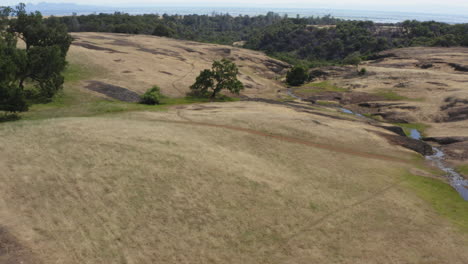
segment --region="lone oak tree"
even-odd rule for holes
[[[221,90],[226,89],[233,93],[238,94],[244,87],[242,83],[236,78],[239,72],[237,66],[231,61],[227,59],[223,59],[220,61],[214,61],[211,70],[207,69],[201,71],[200,75],[196,78],[196,82],[190,87],[192,91],[200,95],[208,96],[213,100]]]

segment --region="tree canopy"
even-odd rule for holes
[[[227,59],[223,59],[220,61],[214,61],[211,70],[207,69],[201,71],[200,75],[196,78],[196,82],[190,87],[192,91],[196,94],[204,96],[210,96],[210,98],[214,99],[218,93],[224,89],[228,90],[233,93],[238,94],[244,87],[242,83],[236,78],[239,72],[237,66],[231,61]]]
[[[290,85],[294,86],[298,86],[303,84],[307,81],[309,80],[309,74],[307,68],[303,66],[295,66],[289,71],[288,72],[286,78],[286,82]]]
[[[26,100],[50,100],[62,87],[64,79],[61,73],[67,64],[65,58],[73,38],[68,34],[66,26],[57,20],[44,20],[39,12],[31,13],[26,13],[24,4],[20,4],[14,9],[7,7],[0,7],[0,111],[17,112],[27,110]],[[18,48],[17,44],[18,38],[25,43],[25,49]]]

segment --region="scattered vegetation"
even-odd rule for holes
[[[200,75],[196,78],[196,82],[190,87],[192,91],[191,94],[202,97],[209,97],[214,100],[218,93],[225,89],[233,93],[237,94],[244,89],[243,85],[237,78],[239,71],[236,65],[231,61],[227,59],[222,59],[221,61],[217,61],[213,62],[211,70],[207,69],[201,71]]]
[[[149,89],[141,96],[141,101],[139,101],[143,104],[152,105],[156,105],[161,103],[161,99],[163,98],[163,95],[162,95],[159,87],[157,86],[153,86],[153,87]]]

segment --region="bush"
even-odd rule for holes
[[[366,74],[367,72],[366,68],[363,68],[359,71],[359,75],[362,76]]]
[[[140,103],[149,105],[153,105],[160,104],[161,102],[162,97],[163,97],[158,86],[153,86],[153,87],[146,91],[141,97]]]
[[[301,66],[295,66],[287,73],[286,80],[286,81],[289,85],[294,86],[299,86],[303,84],[307,81],[309,80],[309,76],[308,71],[305,67]]]

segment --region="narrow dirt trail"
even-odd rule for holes
[[[188,63],[191,65],[191,70],[183,76],[182,77],[177,79],[172,82],[172,86],[177,92],[183,96],[185,95],[178,87],[177,89],[176,83],[183,80],[195,70],[195,66],[193,61],[192,63]]]
[[[271,138],[285,142],[293,143],[311,147],[323,149],[330,151],[356,156],[373,159],[408,164],[411,162],[408,160],[402,159],[385,155],[358,151],[351,149],[314,142],[292,137],[281,135],[267,133],[252,129],[235,126],[209,123],[204,122],[192,121],[186,117],[182,117],[179,111],[177,113],[179,117],[183,118],[185,121],[170,120],[158,119],[153,119],[153,121],[170,123],[194,126],[200,126],[217,128],[228,129],[230,130],[244,132],[249,134]]]

